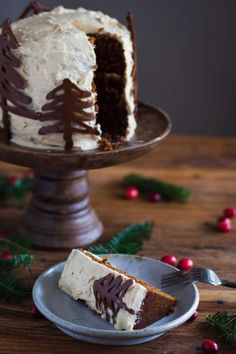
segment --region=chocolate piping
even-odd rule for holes
[[[2,31],[0,35],[0,86],[1,106],[3,114],[3,127],[5,143],[9,141],[11,137],[11,130],[9,117],[9,112],[18,115],[33,119],[38,119],[38,114],[26,108],[25,106],[31,104],[32,99],[24,94],[21,90],[25,89],[25,81],[16,70],[21,66],[21,61],[10,51],[17,49],[19,45],[11,29],[11,21],[7,18],[0,27]],[[8,101],[11,102],[11,105],[8,104]]]
[[[85,122],[91,121],[96,119],[95,113],[91,112],[85,112],[84,109],[91,108],[93,107],[93,102],[91,99],[91,92],[82,90],[68,79],[64,79],[62,84],[51,91],[47,96],[47,100],[53,100],[49,103],[45,104],[42,108],[42,112],[40,117],[40,121],[56,121],[54,124],[40,128],[38,133],[42,135],[53,133],[63,133],[63,137],[65,141],[65,151],[71,151],[73,147],[73,142],[72,137],[73,133],[88,134],[92,134],[99,135],[98,130],[87,125]],[[89,99],[85,101],[81,99]],[[77,123],[79,127],[76,126]]]
[[[22,19],[26,17],[31,11],[36,15],[42,12],[46,12],[50,11],[50,9],[49,7],[42,4],[38,1],[33,1],[27,6],[18,19]]]
[[[132,76],[134,84],[134,92],[135,108],[135,112],[137,112],[138,106],[138,87],[137,68],[137,45],[136,34],[133,16],[132,12],[130,11],[127,16],[127,20],[128,24],[127,27],[131,34],[131,37],[133,45],[133,60],[134,64],[133,65]]]
[[[128,289],[133,283],[133,279],[129,279],[123,282],[123,280],[120,275],[116,277],[111,273],[110,273],[104,277],[94,281],[93,289],[96,302],[96,306],[99,311],[105,311],[106,319],[110,319],[109,309],[112,313],[112,318],[114,325],[116,322],[116,318],[119,311],[121,309],[125,310],[131,314],[135,314],[134,310],[127,307],[127,306],[122,300]]]

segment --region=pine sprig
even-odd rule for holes
[[[0,176],[0,200],[1,202],[7,200],[5,199],[11,198],[15,199],[20,206],[20,201],[31,191],[32,187],[32,178],[28,177],[21,178],[17,178],[14,182],[9,183],[9,178],[4,176]],[[14,176],[13,179],[15,178]]]
[[[28,251],[31,243],[21,238],[17,235],[13,235],[13,236],[9,238],[5,237],[0,238],[0,248],[1,252],[4,251],[2,254],[3,255],[5,251],[10,252],[11,257],[5,258],[4,256],[0,257],[0,297],[5,299],[6,301],[10,301],[13,299],[20,300],[26,296],[30,293],[30,289],[27,287],[22,278],[21,278],[16,274],[16,270],[20,267],[23,266],[25,269],[30,271],[30,266],[34,258],[32,254]]]
[[[10,260],[5,260],[1,258],[0,259],[0,269],[4,269],[11,270],[19,268],[21,266],[23,266],[26,270],[30,270],[30,266],[34,258],[32,254],[26,253],[25,254],[21,254],[13,256],[14,257]]]
[[[28,254],[28,250],[31,246],[31,242],[20,238],[20,237],[15,235],[10,238],[0,238],[0,248],[4,248],[4,249],[17,255],[22,254]]]
[[[146,195],[150,193],[157,193],[161,195],[162,199],[168,201],[172,201],[185,202],[190,197],[191,193],[189,189],[185,187],[169,183],[164,182],[153,178],[146,178],[140,175],[134,174],[130,174],[125,176],[122,182],[122,186],[126,188],[133,186],[137,188],[141,194]]]
[[[212,326],[218,328],[220,331],[222,336],[225,340],[230,342],[236,345],[236,314],[230,314],[226,312],[218,312],[213,315],[211,315],[207,316],[205,321],[208,326]]]
[[[6,301],[10,301],[13,299],[20,300],[31,293],[31,290],[26,286],[21,278],[14,273],[10,272],[6,270],[1,270],[0,273],[0,295],[1,299],[3,297]]]
[[[148,222],[137,223],[126,228],[119,233],[114,236],[108,243],[104,245],[92,246],[86,250],[90,252],[96,254],[107,254],[111,253],[130,254],[137,254],[142,248],[143,242],[150,239],[151,234],[153,227],[153,222],[146,221]]]
[[[15,234],[11,234],[11,235],[8,239],[18,246],[19,247],[21,247],[21,249],[29,250],[32,246],[33,245],[32,241],[31,241],[27,239],[22,238],[18,233],[13,233]]]

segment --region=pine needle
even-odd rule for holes
[[[20,200],[21,200],[31,191],[32,187],[32,178],[27,177],[19,179],[13,184],[8,184],[7,181],[7,177],[0,176],[0,201],[2,201],[8,198],[14,198],[19,201]]]
[[[137,188],[141,194],[146,195],[150,193],[156,193],[160,194],[163,199],[167,201],[172,201],[185,202],[189,198],[191,193],[190,190],[185,187],[179,186],[174,184],[168,183],[152,178],[146,178],[140,175],[134,174],[130,174],[125,176],[122,182],[122,186],[126,188],[133,186]]]
[[[3,297],[6,301],[10,301],[13,299],[21,300],[24,297],[30,294],[31,290],[26,286],[22,279],[15,274],[16,273],[9,272],[5,270],[1,270],[0,273],[0,295],[1,299]]]
[[[138,223],[130,226],[126,228],[119,233],[114,236],[108,243],[104,245],[92,246],[86,250],[90,252],[96,254],[107,254],[111,253],[130,254],[137,254],[142,248],[143,242],[150,239],[151,234],[153,227],[153,222],[145,221],[147,222]]]
[[[2,258],[0,258],[0,269],[4,269],[11,270],[19,268],[21,266],[23,266],[26,270],[30,270],[30,265],[32,262],[34,258],[32,254],[27,253],[25,254],[21,254],[13,256],[14,257],[10,260],[5,260]]]
[[[25,249],[26,249],[26,250],[31,248],[33,244],[32,241],[26,239],[21,237],[19,233],[14,233],[13,235],[12,233],[8,239],[16,244],[21,247]]]
[[[207,316],[205,321],[207,325],[215,327],[219,329],[221,333],[223,338],[227,341],[232,343],[232,344],[236,345],[236,314],[230,314],[226,312],[218,312],[213,315],[211,315]]]
[[[3,247],[4,249],[17,255],[20,254],[22,254],[29,253],[27,248],[31,247],[31,242],[23,239],[21,238],[17,235],[13,235],[13,236],[9,238],[3,237],[5,238],[0,238],[0,245],[1,249]]]
[[[25,284],[22,278],[21,278],[16,274],[16,270],[22,265],[26,270],[30,271],[30,265],[34,258],[32,254],[29,252],[28,248],[32,243],[21,238],[17,235],[13,235],[12,237],[8,238],[4,237],[0,239],[0,248],[1,252],[6,250],[12,254],[12,258],[8,259],[4,259],[4,257],[0,257],[0,297],[7,301],[11,301],[12,299],[19,300],[28,295],[31,291]]]

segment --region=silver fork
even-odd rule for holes
[[[178,285],[184,285],[197,281],[206,283],[217,286],[220,285],[232,288],[236,288],[236,281],[231,281],[224,279],[220,279],[215,272],[210,269],[202,268],[193,268],[192,270],[184,271],[177,271],[169,273],[163,276],[161,280],[161,288],[165,288]]]

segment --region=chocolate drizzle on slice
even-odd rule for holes
[[[49,7],[42,4],[38,1],[33,1],[27,6],[18,19],[22,19],[26,17],[30,12],[33,12],[33,14],[37,14],[36,15],[42,12],[46,12],[50,11],[50,9]]]
[[[118,313],[120,309],[122,309],[130,313],[130,314],[134,314],[136,312],[132,309],[128,308],[124,301],[122,300],[128,289],[133,284],[133,280],[129,279],[123,282],[122,276],[115,277],[112,273],[110,273],[101,279],[95,280],[93,287],[95,297],[96,301],[96,305],[97,309],[105,312],[106,319],[110,319],[111,315],[109,313],[109,309],[112,313],[112,318],[114,325],[116,322],[116,318]]]
[[[71,151],[73,147],[73,141],[72,137],[73,133],[100,135],[97,129],[89,126],[86,122],[92,121],[96,119],[95,112],[86,112],[85,109],[93,109],[93,102],[91,98],[91,92],[82,90],[68,79],[64,79],[62,84],[51,91],[47,96],[47,100],[51,100],[51,102],[44,105],[42,108],[43,113],[41,114],[40,121],[55,121],[54,124],[40,128],[38,133],[42,135],[53,133],[63,133],[63,137],[65,141],[65,151]]]
[[[137,45],[136,34],[133,16],[132,12],[129,12],[127,16],[127,20],[128,24],[127,27],[131,34],[131,38],[133,43],[133,59],[134,63],[133,65],[132,76],[134,84],[134,92],[135,106],[135,110],[137,113],[138,105],[138,87],[137,68]]]
[[[10,112],[17,115],[22,116],[33,119],[38,119],[38,114],[25,107],[31,104],[32,101],[30,97],[26,96],[22,91],[25,87],[25,82],[17,70],[21,65],[20,59],[15,56],[12,51],[18,48],[19,44],[16,39],[11,29],[11,21],[7,18],[0,27],[2,30],[0,36],[0,86],[1,106],[3,114],[3,122],[5,142],[9,141],[11,137],[11,132],[9,111]]]

